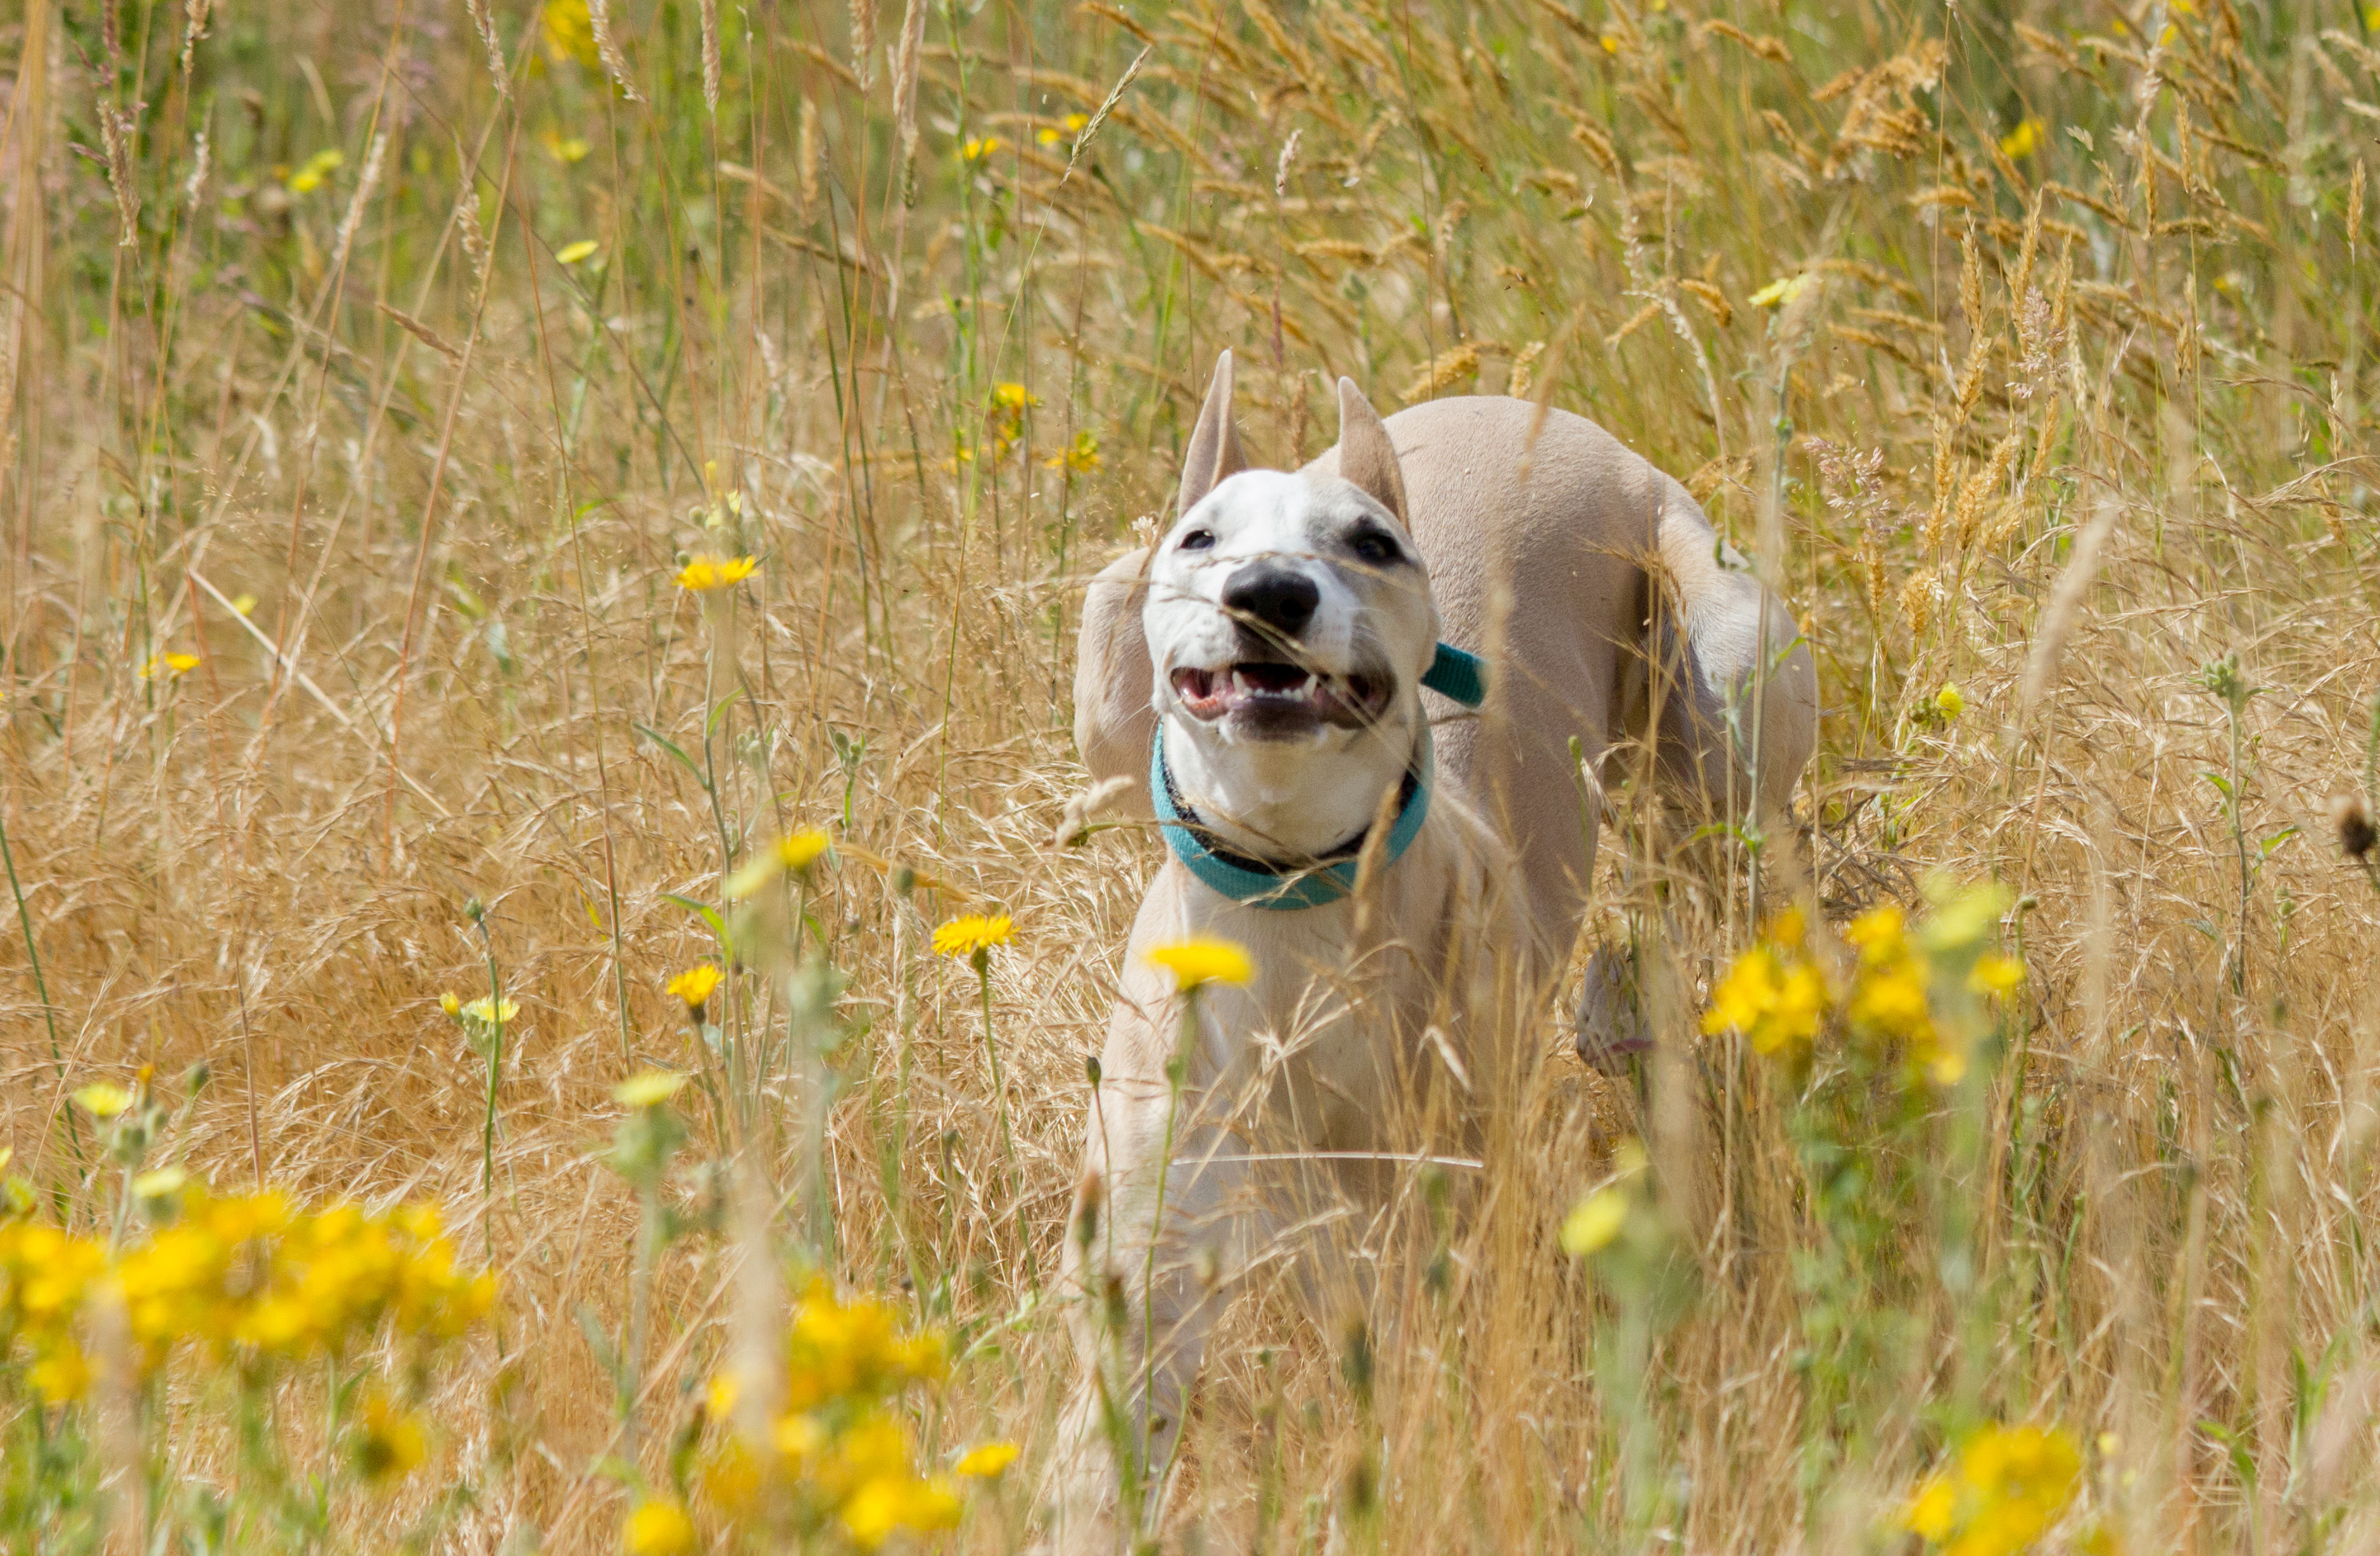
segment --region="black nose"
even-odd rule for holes
[[[1221,603],[1245,625],[1258,625],[1287,639],[1295,639],[1306,628],[1319,603],[1318,585],[1299,571],[1273,563],[1259,562],[1242,568],[1227,581]]]

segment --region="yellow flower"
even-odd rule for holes
[[[194,655],[177,651],[167,651],[153,656],[137,671],[137,675],[143,680],[154,678],[161,675],[175,678],[199,666],[201,662]]]
[[[1087,432],[1078,432],[1071,447],[1051,455],[1043,460],[1044,468],[1085,473],[1096,470],[1101,467],[1100,446],[1097,438]]]
[[[708,592],[728,587],[749,576],[756,567],[754,557],[726,558],[704,553],[692,557],[676,577],[680,587],[695,592]]]
[[[1754,293],[1749,299],[1752,306],[1765,308],[1783,308],[1798,298],[1815,283],[1815,277],[1806,273],[1775,280]]]
[[[686,1083],[686,1077],[679,1073],[659,1070],[647,1070],[613,1088],[613,1098],[623,1105],[638,1109],[658,1106],[669,1100]]]
[[[463,1017],[484,1026],[509,1025],[518,1015],[519,1007],[516,1002],[508,998],[497,1002],[487,996],[482,996],[463,1005],[460,1013]]]
[[[623,1550],[626,1556],[691,1556],[698,1547],[696,1531],[686,1513],[674,1501],[656,1500],[641,1502],[630,1515],[623,1532]]]
[[[1008,943],[1013,940],[1013,921],[1009,915],[988,916],[973,915],[953,919],[937,928],[932,934],[932,948],[937,954],[956,957],[970,957],[993,946]]]
[[[998,136],[987,136],[980,138],[971,138],[965,141],[962,151],[963,162],[971,164],[978,164],[987,160],[1002,149],[1003,143]]]
[[[601,63],[587,0],[548,0],[540,17],[546,55],[555,64],[574,61],[589,71],[597,69]]]
[[[722,980],[724,975],[717,966],[706,963],[698,965],[677,975],[667,982],[666,991],[683,1001],[690,1012],[699,1015]]]
[[[441,1008],[450,1017],[458,1017],[462,1008],[462,1003],[456,995],[450,991],[442,994],[440,998]]]
[[[2047,140],[2047,127],[2042,119],[2028,115],[1999,141],[2000,151],[2012,161],[2022,161],[2034,154]]]
[[[732,876],[726,888],[729,898],[738,900],[748,896],[789,870],[797,875],[805,875],[832,846],[824,831],[809,829],[782,836]]]
[[[390,1486],[408,1476],[421,1462],[426,1453],[426,1437],[419,1416],[395,1408],[384,1396],[375,1393],[365,1404],[359,1427],[349,1443],[351,1460],[362,1478],[375,1487]]]
[[[1934,708],[1945,720],[1954,720],[1961,714],[1965,706],[1964,699],[1960,687],[1954,684],[1945,684],[1937,692],[1933,699]]]
[[[2022,985],[2026,977],[2024,966],[2020,959],[1988,953],[1978,958],[1970,973],[1969,986],[1974,992],[2002,995],[2011,992]]]
[[[1701,1024],[1705,1033],[1713,1035],[1731,1030],[1742,1033],[1760,1054],[1798,1057],[1809,1050],[1828,1010],[1828,991],[1819,969],[1790,946],[1771,941],[1754,945],[1738,956],[1712,991],[1711,1004]],[[1789,928],[1799,930],[1798,914]]]
[[[1616,56],[1621,52],[1622,42],[1615,32],[1604,31],[1597,36],[1599,44],[1607,55]]]
[[[73,1100],[96,1118],[104,1120],[115,1117],[131,1108],[138,1099],[134,1093],[106,1082],[98,1082],[84,1087],[72,1093]]]
[[[1952,1462],[1925,1479],[1902,1508],[1901,1526],[1954,1556],[2014,1556],[2038,1541],[2071,1502],[2080,1486],[2080,1453],[2069,1433],[2033,1427],[2010,1428],[1991,1425],[1973,1436],[1960,1448]]]
[[[1042,404],[1039,397],[1032,394],[1020,383],[1003,382],[995,384],[990,395],[990,404],[996,410],[1015,413],[1028,407],[1038,407]]]
[[[1197,936],[1148,949],[1142,957],[1147,964],[1172,972],[1179,988],[1185,991],[1214,982],[1244,986],[1252,980],[1257,971],[1247,950],[1239,943],[1215,937]]]
[[[1621,1231],[1627,1218],[1628,1203],[1625,1192],[1617,1186],[1608,1186],[1582,1199],[1567,1215],[1559,1232],[1560,1246],[1572,1258],[1585,1258],[1609,1246]]]
[[[998,1477],[1019,1456],[1020,1449],[1015,1442],[1002,1440],[985,1442],[970,1450],[953,1465],[953,1473],[964,1477],[990,1479]]]
[[[1064,138],[1062,132],[1055,128],[1044,127],[1037,131],[1036,140],[1038,144],[1045,147],[1055,146]]]
[[[344,153],[334,147],[315,153],[287,180],[286,188],[295,194],[307,194],[321,187],[333,172],[344,164]]]
[[[577,137],[564,137],[551,129],[540,135],[540,141],[552,156],[565,164],[575,164],[589,155],[591,148],[588,140]]]
[[[577,264],[597,253],[601,246],[598,240],[588,238],[571,242],[556,251],[554,257],[557,262],[566,266]]]
[[[941,1477],[928,1481],[905,1473],[878,1476],[864,1481],[844,1504],[840,1516],[854,1543],[866,1550],[876,1549],[893,1534],[905,1529],[923,1533],[955,1526],[960,1510],[957,1498]]]
[[[233,599],[230,603],[235,613],[244,617],[251,614],[258,602],[258,597],[250,592],[243,592]]]

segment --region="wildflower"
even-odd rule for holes
[[[2022,960],[1995,954],[1987,954],[1978,958],[1969,976],[1969,986],[1974,992],[2005,995],[2021,987],[2025,980],[2025,969]]]
[[[519,1007],[516,1002],[508,998],[498,1001],[483,996],[462,1005],[460,1014],[463,1018],[485,1026],[510,1025],[518,1015]]]
[[[230,602],[231,608],[239,615],[245,617],[252,614],[258,602],[258,597],[251,592],[242,592]]]
[[[864,1482],[844,1504],[839,1516],[855,1544],[872,1550],[895,1533],[905,1529],[924,1533],[955,1526],[960,1504],[946,1482],[939,1477],[929,1480],[890,1474]]]
[[[2362,796],[2342,793],[2331,801],[2330,812],[2340,849],[2350,860],[2361,862],[2372,852],[2380,837]]]
[[[1061,140],[1079,137],[1089,122],[1089,115],[1075,112],[1064,116],[1062,127],[1044,127],[1037,132],[1037,142],[1046,147],[1057,145]]]
[[[589,141],[583,138],[574,137],[565,138],[552,130],[540,134],[540,142],[555,160],[566,165],[577,163],[589,155],[591,149]]]
[[[601,246],[598,240],[589,238],[573,241],[555,251],[554,257],[557,262],[565,266],[575,265],[593,256],[599,249]]]
[[[781,836],[729,879],[727,893],[732,900],[747,897],[786,872],[804,877],[831,848],[830,839],[823,831],[810,829]]]
[[[707,553],[693,556],[677,575],[677,584],[684,589],[701,594],[731,586],[750,575],[757,565],[754,557],[727,558]]]
[[[708,963],[698,965],[679,974],[668,981],[665,991],[684,1001],[691,1017],[699,1026],[703,1021],[707,1005],[722,981],[724,974],[716,966]]]
[[[1100,445],[1097,438],[1087,432],[1078,432],[1071,446],[1049,456],[1043,461],[1045,468],[1087,474],[1101,468]]]
[[[419,1416],[395,1408],[384,1396],[375,1393],[365,1403],[360,1424],[349,1442],[350,1460],[364,1481],[377,1487],[390,1486],[408,1476],[419,1465],[425,1454],[425,1433]]]
[[[614,1100],[627,1107],[640,1109],[659,1106],[669,1100],[686,1083],[686,1077],[679,1073],[659,1070],[647,1070],[614,1087],[612,1093]]]
[[[135,672],[140,679],[148,680],[163,675],[170,678],[178,676],[199,666],[200,660],[194,655],[177,651],[165,651],[153,656]]]
[[[2061,1430],[1991,1426],[1973,1435],[1959,1450],[1952,1463],[1927,1477],[1904,1507],[1901,1526],[1955,1556],[2012,1556],[2034,1544],[2072,1501],[2080,1484],[2080,1454],[2071,1437]]]
[[[1730,1030],[1743,1033],[1758,1053],[1799,1058],[1809,1050],[1828,1012],[1830,995],[1818,967],[1803,953],[1806,929],[1799,910],[1790,910],[1772,921],[1761,942],[1738,956],[1712,991],[1711,1005],[1701,1023],[1704,1032],[1712,1035]]]
[[[1626,1222],[1629,1202],[1623,1190],[1615,1185],[1606,1187],[1582,1199],[1566,1216],[1560,1230],[1559,1240],[1562,1251],[1573,1258],[1584,1258],[1601,1250],[1616,1238]]]
[[[1934,708],[1944,720],[1956,720],[1964,710],[1965,702],[1960,687],[1954,684],[1945,684],[1937,692],[1933,699]]]
[[[1013,921],[1009,915],[994,916],[971,915],[950,920],[934,930],[931,942],[934,953],[947,956],[970,958],[988,952],[990,947],[1009,943],[1013,938]]]
[[[589,72],[600,67],[600,56],[594,36],[592,21],[587,0],[548,0],[540,18],[546,55],[556,65],[574,61]]]
[[[1042,402],[1038,396],[1032,394],[1020,383],[1003,382],[995,384],[990,394],[990,404],[995,410],[1013,414],[1020,412],[1026,407],[1041,406]]]
[[[1180,989],[1186,992],[1211,982],[1244,986],[1252,980],[1257,970],[1246,948],[1235,942],[1213,937],[1197,936],[1151,948],[1143,954],[1145,963],[1172,973]]]
[[[107,1082],[97,1082],[79,1088],[72,1093],[72,1100],[95,1118],[103,1120],[112,1119],[132,1108],[138,1100],[136,1094]]]
[[[2000,151],[2012,161],[2022,161],[2034,154],[2048,140],[2047,127],[2040,117],[2027,116],[1998,142]]]
[[[451,1018],[459,1017],[462,1006],[459,997],[450,991],[443,993],[440,997],[441,1009]]]
[[[1815,282],[1815,277],[1805,273],[1775,280],[1755,292],[1748,300],[1753,306],[1763,308],[1782,308],[1798,299]]]
[[[344,153],[335,148],[328,148],[314,154],[293,175],[286,180],[286,188],[294,194],[307,194],[321,187],[335,170],[344,164]]]
[[[1599,45],[1608,55],[1616,56],[1621,53],[1623,45],[1620,37],[1615,32],[1605,30],[1598,35]]]
[[[623,1550],[626,1556],[691,1556],[698,1547],[696,1531],[687,1514],[676,1501],[663,1499],[642,1501],[630,1514],[623,1532]]]
[[[985,162],[1003,148],[1003,143],[998,136],[988,136],[980,138],[970,138],[965,141],[962,151],[963,162],[971,165]]]
[[[1016,1442],[1002,1440],[979,1444],[962,1456],[953,1467],[953,1473],[964,1477],[986,1479],[997,1477],[1019,1456],[1020,1450]]]

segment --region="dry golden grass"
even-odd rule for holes
[[[218,1186],[435,1198],[503,1273],[502,1322],[443,1385],[436,1478],[476,1492],[440,1549],[492,1551],[517,1523],[557,1553],[616,1548],[615,1403],[580,1329],[622,1322],[638,1205],[598,1159],[626,1074],[699,1061],[665,979],[714,950],[684,898],[719,899],[722,839],[825,826],[844,845],[810,905],[861,1027],[837,1055],[820,1219],[801,1213],[808,1069],[778,1056],[722,1116],[696,1106],[696,1159],[744,1149],[789,1198],[776,1234],[957,1331],[965,1355],[928,1427],[935,1450],[1004,1432],[1028,1457],[958,1537],[967,1550],[1020,1547],[1067,1351],[1027,1272],[1055,1270],[1093,1049],[1154,843],[1125,830],[1061,851],[1048,838],[1080,778],[1065,731],[1079,584],[1167,495],[1208,362],[1235,347],[1251,450],[1284,465],[1328,445],[1330,375],[1395,396],[1513,390],[1585,413],[1683,479],[1779,585],[1818,647],[1827,718],[1798,850],[1774,840],[1769,875],[1841,916],[1939,870],[2008,884],[2031,981],[1973,1160],[1943,1180],[1975,1228],[1958,1269],[1930,1239],[1865,1250],[1867,1285],[1797,1285],[1817,1223],[1779,1075],[1670,1009],[1649,1121],[1658,1174],[1694,1235],[1697,1306],[1654,1346],[1641,1400],[1617,1401],[1593,1348],[1614,1311],[1549,1241],[1637,1104],[1551,1061],[1536,1138],[1457,1233],[1451,1292],[1392,1283],[1374,1416],[1352,1404],[1337,1349],[1261,1292],[1226,1327],[1166,1538],[1190,1548],[1851,1550],[1873,1539],[1949,1433],[1973,1418],[2060,1421],[2092,1447],[2080,1513],[2137,1550],[2364,1550],[2379,1539],[2380,1281],[2370,1245],[2380,894],[2338,854],[2327,802],[2368,784],[2380,644],[2373,203],[2380,17],[2208,0],[2059,10],[1621,0],[960,7],[608,5],[605,45],[527,5],[30,5],[10,20],[1,391],[6,825],[24,918],[0,953],[1,1107],[14,1169],[90,1214],[63,1099],[87,1079],[211,1064],[187,1151]],[[728,1335],[742,1238],[700,1234],[667,1257],[638,1412],[649,1474]],[[1675,882],[1650,820],[1607,846],[1609,925],[1670,923],[1685,1007],[1746,930],[1742,895]],[[437,999],[487,989],[471,896],[521,1023],[501,1086],[493,1203],[480,1193],[481,1070]],[[925,949],[934,921],[995,904],[1018,928],[990,966],[1017,1166],[1004,1161],[971,974]],[[759,556],[711,615],[673,579],[691,552]],[[735,980],[739,1020],[783,1032],[785,996],[760,975]],[[2204,671],[2228,654],[2256,693],[2232,716]],[[639,726],[716,762],[719,804]],[[196,1418],[170,1452],[193,1475],[222,1447]],[[861,850],[939,881],[904,897]],[[1651,1470],[1620,1464],[1640,1410]]]

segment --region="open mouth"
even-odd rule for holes
[[[1204,722],[1239,714],[1264,724],[1300,723],[1315,721],[1350,726],[1373,723],[1386,707],[1390,693],[1389,678],[1358,671],[1343,677],[1325,675],[1288,663],[1246,660],[1220,669],[1178,668],[1172,672],[1171,684],[1185,712]]]

